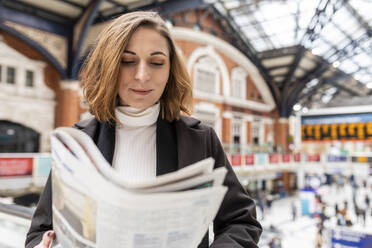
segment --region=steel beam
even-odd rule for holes
[[[83,25],[83,27],[79,36],[77,44],[75,44],[73,44],[73,48],[76,46],[76,47],[77,48],[71,50],[73,50],[72,59],[72,64],[69,64],[69,77],[72,79],[77,79],[81,64],[79,60],[82,46],[89,28],[92,24],[98,12],[99,8],[103,1],[104,0],[91,0],[88,6],[81,16],[81,18],[84,18],[85,22]]]
[[[306,75],[305,77],[298,81],[294,87],[292,88],[288,98],[287,99],[285,103],[286,104],[286,108],[281,109],[280,114],[281,117],[289,117],[290,114],[292,110],[293,105],[298,101],[298,98],[301,92],[305,87],[307,82],[315,78],[319,78],[325,71],[327,71],[330,65],[328,63],[324,62],[317,67]]]
[[[62,66],[53,55],[52,55],[43,47],[40,44],[14,29],[2,23],[0,23],[0,30],[1,30],[7,33],[24,42],[42,54],[57,70],[60,74],[64,80],[67,76],[65,69]]]
[[[21,23],[28,26],[37,25],[39,21],[43,27],[45,26],[45,22],[53,23],[57,23],[61,25],[65,25],[69,26],[75,21],[67,16],[62,15],[48,10],[42,9],[36,6],[15,0],[2,0],[0,7],[6,8],[1,11],[3,16],[5,16],[8,18],[15,18],[16,22]],[[10,10],[14,11],[10,13],[6,13]],[[20,13],[23,14],[20,17]],[[16,16],[12,16],[14,13]],[[26,19],[25,16],[29,16]],[[31,16],[36,18],[30,18]]]
[[[86,8],[87,7],[83,5],[73,1],[67,0],[57,0],[59,1],[67,4],[71,6],[76,7],[82,10]]]
[[[281,112],[285,111],[286,110],[282,109],[287,107],[286,105],[287,99],[289,95],[289,90],[290,84],[294,76],[296,70],[302,58],[303,58],[306,51],[306,49],[302,46],[300,46],[293,62],[284,80],[283,79],[284,85],[282,93],[281,91],[282,95],[282,99],[281,97],[282,102],[281,107]]]
[[[39,10],[34,10],[27,8],[27,10],[20,8],[12,8],[15,6],[7,5],[7,1],[3,1],[4,5],[0,5],[0,22],[8,21],[20,24],[40,30],[59,35],[66,37],[69,32],[69,28],[71,28],[73,21],[72,19],[66,18],[64,24],[60,23],[63,22],[56,16],[52,18],[44,17],[37,14]],[[48,12],[48,15],[53,15],[53,14]]]

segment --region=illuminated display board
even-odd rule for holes
[[[372,113],[361,113],[357,114],[348,114],[330,115],[308,116],[301,116],[301,132],[302,141],[320,141],[343,140],[347,141],[360,140],[368,140],[372,141]]]

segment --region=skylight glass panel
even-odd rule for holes
[[[349,13],[345,7],[337,11],[333,17],[332,20],[338,27],[349,34],[353,33],[357,29],[361,26],[360,25],[358,21]]]
[[[282,47],[292,46],[295,45],[294,33],[288,32],[289,33],[286,33],[286,32],[275,36],[279,39],[279,43],[280,42]]]
[[[351,32],[351,37],[356,40],[363,36],[363,34],[364,36],[366,32],[364,28],[360,28],[358,29],[352,33]]]
[[[332,42],[332,44],[336,45],[340,42],[346,38],[346,36],[332,23],[328,23],[323,29],[321,33],[322,36],[327,40]]]
[[[263,40],[261,39],[257,39],[255,40],[251,40],[251,44],[255,47],[256,51],[260,52],[266,50],[273,49],[273,47],[269,44]]]
[[[350,4],[358,13],[360,15],[366,20],[368,20],[371,18],[372,2],[372,1],[362,0],[349,0]]]
[[[346,46],[350,45],[351,41],[350,39],[346,38],[340,42],[336,45],[337,49],[341,50],[345,48]]]
[[[270,37],[270,39],[272,43],[275,48],[279,48],[282,47],[282,42],[281,44],[279,37],[278,39],[277,35],[274,35]]]
[[[257,10],[253,11],[255,19],[256,19],[258,23],[261,23],[265,21],[266,20],[261,11],[260,10]]]
[[[300,30],[295,31],[297,30],[293,31],[295,32],[295,36],[294,36],[296,40],[296,43],[300,43],[303,37],[306,30],[304,29],[298,29]],[[297,31],[297,36],[296,34]]]
[[[355,61],[357,61],[358,64],[362,67],[370,66],[371,64],[371,60],[372,62],[370,55],[364,54],[366,53],[362,53],[360,54],[359,54],[353,57],[354,62]]]
[[[280,19],[276,19],[263,23],[262,25],[265,31],[269,36],[275,34],[289,33],[290,36],[291,34],[292,39],[294,39],[294,35],[293,34],[295,29],[294,20],[293,18],[278,18]]]
[[[250,18],[246,15],[237,15],[239,16],[234,16],[234,18],[233,18],[237,25],[246,25],[250,23]]]
[[[296,13],[298,8],[299,8],[298,5],[298,1],[296,0],[287,0],[286,4],[288,5],[286,7],[290,13]]]
[[[323,39],[319,39],[313,42],[313,46],[314,50],[316,47],[316,55],[320,55],[321,56],[328,52],[329,50],[330,52],[331,47],[327,41],[326,43]]]
[[[291,14],[288,10],[287,5],[282,2],[274,2],[271,1],[267,2],[261,2],[261,4],[259,4],[259,8],[262,12],[264,17],[269,20],[271,19],[275,19],[281,17],[287,16],[290,14]]]
[[[241,31],[244,32],[244,33],[249,40],[250,38],[250,40],[259,38],[263,35],[259,33],[255,27],[256,26],[251,25],[250,26],[246,26],[241,28]]]
[[[307,29],[312,18],[314,14],[314,12],[312,11],[304,11],[306,12],[302,12],[299,16],[299,27],[303,29]]]
[[[318,6],[319,4],[319,0],[312,0],[310,1],[300,1],[299,7],[301,12],[303,12],[313,10],[313,16],[315,12],[315,10]]]

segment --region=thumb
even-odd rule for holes
[[[53,240],[55,235],[54,231],[47,231],[49,232],[45,232],[43,236],[42,243],[43,243],[43,247],[48,248],[49,248],[50,245]]]

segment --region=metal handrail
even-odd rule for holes
[[[34,209],[29,207],[26,207],[14,204],[8,204],[0,203],[0,212],[15,216],[31,220],[32,217],[34,212]]]

